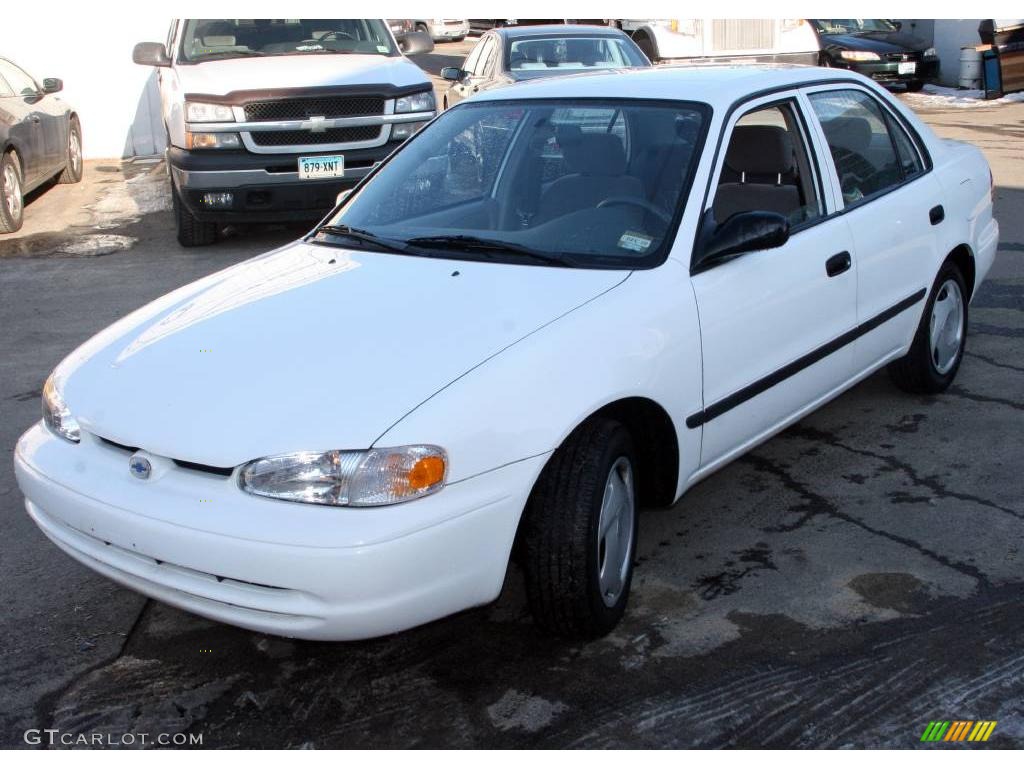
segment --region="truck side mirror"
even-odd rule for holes
[[[171,62],[163,43],[144,42],[138,44],[134,47],[132,57],[134,63],[145,66],[164,67],[171,67]]]

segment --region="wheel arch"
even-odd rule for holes
[[[976,282],[976,267],[974,254],[971,248],[965,243],[961,243],[951,250],[947,255],[943,262],[952,261],[959,269],[964,278],[966,285],[968,297],[973,298]]]

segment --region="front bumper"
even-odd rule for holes
[[[938,59],[930,59],[916,62],[915,73],[899,74],[899,62],[840,62],[833,64],[838,68],[845,68],[863,75],[883,84],[905,84],[909,82],[919,82],[934,81],[938,76],[939,64]]]
[[[494,599],[499,595],[520,514],[545,457],[525,460],[451,485],[435,495],[404,504],[379,508],[332,508],[275,501],[249,495],[238,488],[237,480],[179,467],[143,482],[129,475],[127,454],[85,433],[80,444],[68,443],[38,423],[23,435],[15,449],[15,471],[30,517],[59,548],[90,568],[133,590],[205,617],[262,632],[315,640],[357,640],[400,631]]]
[[[456,39],[462,39],[468,36],[470,30],[468,20],[465,23],[456,25],[432,25],[432,36],[435,42]]]
[[[255,154],[244,151],[190,151],[175,147],[168,148],[167,159],[170,175],[180,200],[197,219],[222,223],[300,220],[317,220],[334,207],[337,195],[340,191],[351,188],[404,142],[396,140],[375,148],[343,151],[303,152],[302,156],[321,154],[342,154],[345,158],[345,177],[325,180],[300,180],[298,174],[298,154]],[[201,203],[202,194],[211,192],[232,192],[234,201],[228,208],[207,208]]]

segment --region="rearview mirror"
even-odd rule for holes
[[[172,64],[163,43],[143,42],[136,45],[133,50],[133,62],[140,65],[159,67],[168,67]]]
[[[433,40],[427,33],[415,31],[406,33],[399,46],[403,53],[408,56],[420,54],[428,53],[434,50],[434,45]]]
[[[467,73],[459,67],[450,66],[442,68],[440,75],[442,79],[455,82],[459,82],[465,77]]]
[[[705,214],[702,232],[710,232],[707,236],[703,237],[694,264],[694,271],[699,271],[743,253],[780,247],[789,240],[789,220],[780,214],[766,211],[752,211],[735,213],[716,227],[711,209]]]
[[[56,93],[62,91],[63,87],[63,83],[61,79],[57,78],[44,78],[42,86],[43,93],[48,94]]]

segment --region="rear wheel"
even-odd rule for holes
[[[910,350],[906,356],[890,364],[889,371],[892,379],[900,388],[913,393],[935,394],[947,389],[956,376],[963,356],[968,320],[968,295],[964,279],[958,267],[948,260],[940,270],[933,287]]]
[[[525,576],[531,611],[537,624],[548,632],[571,639],[591,639],[605,635],[615,627],[625,611],[632,579],[637,527],[636,507],[635,456],[630,434],[620,423],[607,419],[592,419],[575,430],[552,456],[533,490],[525,512],[523,538]]]
[[[177,231],[177,238],[180,244],[185,247],[193,247],[211,245],[218,239],[219,226],[215,223],[201,221],[195,218],[182,202],[176,189],[172,183],[172,199]]]
[[[80,182],[83,174],[83,162],[81,128],[77,118],[70,118],[66,165],[59,178],[59,184],[71,184]]]
[[[655,43],[646,33],[640,32],[633,37],[634,41],[644,54],[652,63],[656,63],[658,56],[658,52]]]
[[[18,231],[21,227],[23,222],[23,191],[20,164],[14,152],[7,152],[0,160],[0,233],[9,233]]]
[[[906,88],[908,92],[918,92],[922,90],[925,84],[923,81],[911,81],[906,83]]]

